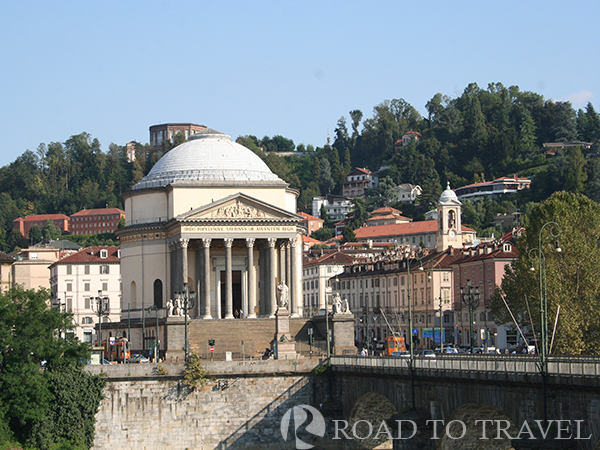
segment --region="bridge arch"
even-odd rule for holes
[[[510,436],[516,436],[519,430],[510,418],[503,412],[490,404],[479,402],[470,402],[457,407],[445,422],[443,430],[439,429],[438,434],[440,438],[438,450],[461,450],[467,448],[475,448],[479,450],[497,450],[512,449],[511,441],[502,431],[498,432],[498,427],[505,429]],[[486,422],[485,435],[482,422],[474,423],[479,420],[490,420],[494,423]],[[457,440],[463,433],[464,437]]]
[[[385,396],[379,393],[370,391],[364,394],[357,399],[352,408],[348,420],[348,434],[354,431],[356,435],[362,437],[368,436],[368,439],[354,439],[353,442],[357,448],[368,449],[393,449],[393,440],[387,439],[385,428],[381,429],[380,428],[383,421],[388,427],[388,423],[398,412],[391,400]],[[394,430],[389,427],[392,436],[394,435]]]

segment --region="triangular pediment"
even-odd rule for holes
[[[244,220],[254,221],[257,220],[286,220],[301,221],[302,217],[262,201],[241,193],[237,193],[217,201],[178,216],[177,220],[181,221]]]

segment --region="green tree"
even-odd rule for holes
[[[328,240],[332,238],[333,237],[333,233],[332,233],[330,228],[326,227],[322,227],[314,232],[311,236],[314,239],[316,239],[323,242]]]
[[[67,331],[73,328],[72,316],[49,308],[49,295],[46,290],[34,291],[16,287],[0,295],[0,406],[0,419],[9,426],[16,440],[26,446],[46,449],[55,443],[66,440],[74,444],[84,444],[88,447],[92,444],[94,418],[102,393],[103,381],[82,372],[82,364],[89,356],[89,350],[87,346],[72,340],[60,338],[57,330]],[[79,380],[87,379],[89,383],[78,383],[73,381],[76,376]],[[95,398],[95,407],[88,402]],[[65,382],[65,377],[69,378],[70,382]]]
[[[353,199],[353,209],[351,213],[352,217],[350,224],[354,230],[363,226],[370,215],[366,208],[366,205],[363,199],[357,197]]]
[[[29,235],[30,241],[32,244],[36,244],[42,241],[42,231],[38,225],[34,224],[30,229],[29,231]]]
[[[600,354],[600,282],[597,275],[600,270],[600,249],[597,244],[600,228],[600,206],[583,195],[564,192],[555,193],[544,202],[536,206],[530,216],[526,232],[519,240],[517,245],[519,256],[508,268],[501,287],[512,312],[523,327],[527,326],[539,333],[540,327],[539,307],[540,303],[540,275],[539,240],[541,231],[544,272],[543,286],[547,296],[549,329],[553,329],[559,305],[560,309],[552,353],[587,354]],[[498,294],[492,302],[491,308],[497,323],[508,323],[512,320]],[[555,252],[555,239],[551,233],[558,234],[561,252]],[[557,223],[557,227],[552,227],[549,222]],[[533,323],[529,321],[530,311]]]
[[[41,230],[42,237],[44,241],[48,241],[52,240],[57,239],[62,236],[61,230],[56,226],[52,220],[46,219],[44,225]]]
[[[568,162],[568,167],[565,179],[565,190],[575,193],[584,193],[585,183],[587,179],[587,173],[585,169],[585,158],[579,146],[570,152],[567,158]]]
[[[326,158],[322,158],[319,162],[319,170],[320,176],[318,181],[320,190],[323,195],[331,193],[332,190],[335,186],[335,182],[332,176],[331,166],[329,160]]]
[[[349,225],[344,228],[343,233],[343,237],[342,241],[343,243],[350,242],[357,242],[358,240],[356,236],[352,227],[352,226]]]

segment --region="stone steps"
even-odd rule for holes
[[[191,319],[188,324],[189,342],[190,350],[198,354],[203,358],[210,358],[210,348],[208,343],[209,339],[215,339],[214,354],[214,359],[223,359],[226,352],[232,352],[233,358],[241,358],[242,356],[258,358],[264,354],[266,348],[271,348],[271,342],[274,338],[276,331],[276,324],[275,319],[223,319],[213,320]],[[303,318],[292,318],[290,322],[290,333],[295,341],[308,342],[308,329],[312,328],[315,341],[325,340],[311,319]],[[308,346],[302,346],[302,351],[308,351]]]

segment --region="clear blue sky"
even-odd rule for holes
[[[148,142],[148,126],[169,122],[189,122],[203,124],[231,135],[282,135],[298,143],[322,146],[340,118],[353,109],[361,109],[365,118],[371,117],[373,107],[386,99],[403,98],[424,115],[426,102],[439,92],[456,98],[471,81],[484,88],[492,81],[541,94],[547,99],[570,100],[575,108],[584,108],[589,100],[600,111],[600,2],[594,1],[342,1],[52,1],[0,0],[0,165],[6,165],[28,149],[35,151],[40,143],[61,142],[84,131],[99,139],[105,152],[110,143]]]

